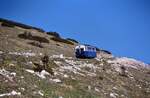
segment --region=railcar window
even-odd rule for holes
[[[81,50],[82,53],[84,50],[84,48],[79,49]]]
[[[91,50],[91,47],[88,47],[88,50]]]

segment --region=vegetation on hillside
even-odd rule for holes
[[[55,32],[51,32],[50,37],[48,34],[36,32],[36,30],[27,30],[15,28],[8,24],[1,24],[4,26],[0,26],[0,97],[9,98],[150,98],[150,77],[150,70],[149,65],[131,58],[110,56],[109,58],[104,55],[113,55],[108,51],[97,48],[97,51],[100,51],[99,57],[92,59],[83,59],[75,58],[74,52],[74,48],[76,44],[76,41],[72,39],[64,39],[60,37],[59,33]]]
[[[75,43],[80,43],[76,40],[71,38],[67,38],[65,39],[71,41]]]
[[[66,43],[67,44],[74,45],[74,43],[73,42],[62,38],[57,37],[53,37],[50,39],[57,42]]]
[[[40,32],[45,32],[43,29],[31,26],[27,25],[17,22],[16,22],[9,20],[0,18],[0,22],[4,23],[3,24],[3,26],[7,26],[6,25],[10,27],[11,26],[12,27],[16,26],[21,27],[25,29],[34,29]]]
[[[23,34],[19,34],[18,37],[25,39],[37,41],[41,43],[49,43],[49,40],[44,37],[38,36],[33,36],[30,32],[26,32],[26,30]]]
[[[55,32],[46,32],[47,34],[55,37],[60,38],[60,37],[59,33]]]

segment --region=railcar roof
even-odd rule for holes
[[[79,45],[78,45],[75,47],[80,46],[87,46],[95,48],[97,47],[91,45],[85,44],[81,44]]]

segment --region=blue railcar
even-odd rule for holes
[[[88,45],[79,45],[75,47],[75,53],[77,58],[95,58],[96,56],[96,47]]]

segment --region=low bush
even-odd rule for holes
[[[29,32],[24,32],[23,34],[19,34],[18,37],[20,38],[32,40],[37,41],[41,43],[49,43],[49,40],[43,37],[38,36],[34,36]]]
[[[148,71],[147,74],[150,74],[150,71]]]
[[[97,77],[101,80],[103,80],[105,78],[102,76]]]
[[[112,53],[106,50],[99,50],[108,54],[112,54]]]
[[[121,71],[119,74],[120,75],[125,77],[129,77],[128,76],[126,72],[126,68],[123,66],[120,67]]]
[[[32,40],[39,41],[41,43],[49,43],[49,40],[43,37],[37,36],[32,36]]]
[[[41,60],[43,64],[35,63],[34,62],[34,66],[33,70],[37,72],[41,72],[42,70],[46,70],[48,72],[52,75],[54,75],[54,73],[52,69],[52,68],[57,66],[57,64],[52,60],[50,60],[48,55],[44,55],[41,59]]]
[[[13,27],[12,26],[14,27],[15,26],[21,27],[25,29],[34,29],[40,32],[45,32],[43,29],[35,27],[28,25],[23,24],[18,22],[16,22],[9,20],[0,18],[0,22],[4,23],[5,26]]]
[[[23,34],[19,34],[18,37],[26,39],[32,39],[33,36],[32,36],[31,32],[26,32],[26,30]]]
[[[40,47],[38,48],[43,48],[45,47],[41,44],[43,43],[37,42],[29,42],[28,44],[32,45],[33,46]]]
[[[46,32],[47,34],[55,37],[59,37],[60,39],[60,37],[59,33],[55,32]]]
[[[65,39],[56,37],[52,37],[51,40],[58,42],[64,43],[72,45],[74,45],[74,43]]]
[[[43,66],[43,65],[37,63],[33,63],[34,65],[33,70],[36,72],[40,72],[44,69]]]
[[[101,50],[97,47],[96,46],[96,51],[100,51]]]
[[[62,46],[60,44],[56,43],[56,46]]]
[[[108,54],[112,54],[110,51],[104,50],[97,47],[96,46],[96,51],[99,52],[103,52]]]
[[[3,22],[1,25],[1,26],[10,27],[14,27],[16,26],[12,24],[5,22],[7,23]]]
[[[80,43],[74,39],[69,38],[65,39],[71,41],[75,43]]]

